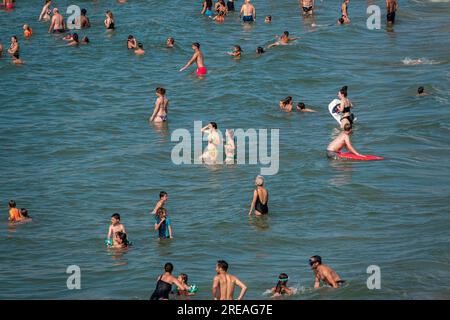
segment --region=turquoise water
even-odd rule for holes
[[[245,26],[234,13],[220,26],[199,15],[201,1],[130,1],[123,5],[110,1],[56,1],[62,13],[70,3],[87,8],[93,28],[79,33],[90,37],[92,44],[78,48],[66,47],[60,37],[47,34],[48,24],[36,22],[42,6],[31,0],[18,2],[15,12],[0,11],[0,40],[7,49],[10,35],[18,34],[24,66],[13,66],[6,53],[0,60],[0,87],[8,89],[0,91],[0,192],[3,211],[0,227],[0,299],[148,299],[165,262],[174,262],[176,274],[184,271],[200,289],[197,298],[209,300],[216,259],[226,259],[232,272],[249,286],[247,298],[266,299],[265,291],[276,283],[278,274],[285,271],[298,291],[294,299],[450,299],[449,250],[449,158],[450,2],[441,1],[401,1],[394,30],[386,30],[383,16],[381,30],[367,30],[365,10],[368,4],[379,4],[384,12],[384,1],[350,2],[351,26],[335,27],[339,6],[337,2],[317,1],[316,21],[303,21],[296,1],[254,0],[259,18],[256,24]],[[220,128],[280,129],[280,169],[277,175],[265,177],[270,196],[270,215],[266,220],[247,217],[258,164],[231,167],[175,166],[169,156],[174,145],[169,136],[177,128],[193,129],[193,120],[216,121]],[[353,140],[355,147],[363,153],[383,155],[385,162],[329,162],[323,152],[336,131],[336,124],[327,111],[328,104],[342,85],[347,85],[358,119]],[[313,275],[306,261],[317,253],[350,284],[340,290],[312,290]],[[175,240],[158,243],[150,214],[161,190],[169,192],[168,210],[173,224]],[[134,245],[125,254],[108,251],[103,245],[111,214],[118,211]],[[156,86],[165,86],[170,103],[168,127],[161,130],[148,125]],[[191,42],[200,41],[209,75],[201,81],[189,71],[177,72],[192,55]],[[14,227],[7,224],[7,202],[11,199],[29,210],[34,222]],[[288,95],[320,111],[315,114],[279,113],[278,101]],[[258,58],[254,53],[257,46],[268,44],[285,30],[303,39],[290,45],[271,49]],[[373,264],[381,267],[381,290],[366,289],[366,268]],[[67,266],[80,265],[82,290],[66,290]],[[126,50],[125,41],[130,33],[145,44],[146,54],[139,58]],[[102,24],[107,8],[115,14],[117,30],[111,34],[105,31]],[[225,54],[237,43],[245,52],[239,62]],[[35,35],[24,41],[21,26],[29,22]],[[414,95],[418,85],[423,85],[432,95],[419,98]],[[177,48],[168,51],[164,46],[166,37],[174,36]],[[272,25],[263,24],[262,17],[268,14],[273,16]],[[409,59],[422,59],[422,65],[408,65]]]

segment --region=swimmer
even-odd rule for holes
[[[199,158],[201,160],[208,164],[212,164],[216,163],[218,156],[218,146],[221,142],[220,136],[217,131],[218,127],[216,123],[211,121],[208,125],[201,129],[202,134],[203,133],[207,133],[208,135],[208,144],[204,152]]]
[[[149,122],[163,122],[167,121],[167,117],[168,111],[169,101],[165,95],[166,91],[163,87],[159,87],[157,88],[156,89],[156,94],[157,98],[155,102],[155,105],[153,113],[151,117],[150,118]]]
[[[348,151],[358,156],[364,157],[364,155],[360,154],[352,145],[350,137],[352,134],[352,125],[348,122],[344,127],[344,131],[339,134],[327,147],[327,158],[334,160],[339,160],[339,153],[344,146]]]
[[[238,58],[242,57],[241,56],[242,50],[240,46],[239,45],[235,45],[232,52],[228,52],[228,55]]]
[[[72,36],[72,38],[70,42],[69,41],[68,46],[74,46],[79,45],[79,37],[77,33],[74,33]]]
[[[155,289],[153,293],[150,298],[150,300],[169,300],[169,295],[172,290],[172,285],[175,285],[182,290],[189,290],[188,286],[182,283],[176,278],[172,274],[174,268],[172,263],[166,263],[164,267],[165,274],[159,276],[157,280],[157,284]]]
[[[53,11],[53,15],[49,29],[49,33],[53,32],[54,33],[64,33],[66,30],[66,26],[64,21],[64,17],[60,14],[58,8],[54,8]]]
[[[268,48],[275,47],[273,46],[285,45],[292,41],[299,39],[298,37],[292,38],[289,37],[289,33],[288,31],[284,31],[283,35],[279,36],[275,36],[279,39],[278,41],[274,43],[269,45]]]
[[[198,43],[193,43],[192,46],[193,51],[194,49],[194,53],[192,57],[185,66],[180,69],[179,71],[181,72],[188,68],[190,66],[191,66],[195,61],[197,65],[197,69],[196,74],[200,76],[206,75],[207,71],[205,66],[204,65],[203,60],[203,56],[200,50],[200,44]]]
[[[181,273],[177,278],[178,281],[182,284],[189,288],[192,287],[188,285],[188,275],[184,273]],[[189,291],[179,287],[177,287],[177,295],[180,296],[192,296],[196,294],[193,292],[189,292]]]
[[[306,108],[305,104],[301,102],[297,104],[296,109],[300,112],[317,112],[317,111],[312,109]]]
[[[137,47],[137,40],[133,37],[135,36],[129,35],[127,41],[127,48],[130,49],[136,49]]]
[[[31,37],[33,33],[32,29],[28,26],[30,25],[25,24],[23,27],[24,33],[24,37],[27,38]]]
[[[174,48],[175,44],[175,41],[173,37],[169,37],[166,41],[166,47],[169,48]]]
[[[338,107],[338,110],[341,115],[341,128],[344,128],[345,125],[348,124],[352,125],[354,120],[354,115],[350,112],[353,107],[351,101],[347,98],[347,94],[348,86],[343,86],[338,93],[338,96],[341,102],[340,103]]]
[[[315,5],[315,0],[301,0],[301,4],[303,12],[303,15],[310,15],[310,17],[313,13],[313,12]]]
[[[71,33],[67,34],[64,38],[63,36],[63,40],[68,41],[72,41],[73,39],[73,35]]]
[[[429,94],[427,93],[426,93],[424,88],[425,87],[421,86],[417,89],[417,96],[426,96]]]
[[[265,53],[264,48],[262,47],[257,47],[256,52],[256,53],[260,55],[261,54]]]
[[[14,8],[14,4],[15,0],[3,0],[3,3],[6,9],[12,9]]]
[[[163,191],[162,190],[159,194],[159,200],[156,205],[153,211],[152,210],[152,214],[156,214],[159,208],[163,207],[168,200],[168,196],[167,192]]]
[[[287,283],[289,279],[288,275],[285,273],[281,273],[279,276],[278,281],[276,286],[271,289],[271,291],[273,295],[272,297],[276,297],[284,295],[292,295],[294,292],[293,288],[287,287]]]
[[[155,217],[155,221],[154,226],[155,231],[158,231],[158,238],[161,239],[171,239],[173,238],[171,222],[168,216],[166,215],[168,214],[166,209],[162,207],[157,210]]]
[[[104,21],[104,26],[105,24],[106,29],[110,30],[114,30],[115,29],[115,25],[114,18],[112,12],[108,10],[105,14],[106,18]]]
[[[260,175],[258,175],[255,180],[255,184],[256,188],[253,193],[253,196],[251,205],[249,213],[249,216],[252,215],[254,209],[255,215],[255,216],[259,216],[269,214],[268,203],[269,194],[267,190],[264,186],[264,177]]]
[[[108,230],[107,239],[113,239],[116,237],[116,233],[120,232],[125,233],[126,233],[126,231],[124,225],[120,223],[120,216],[118,213],[114,213],[111,217],[111,224]]]
[[[227,8],[224,0],[218,0],[215,5],[215,12],[218,13],[223,12],[223,15],[226,15],[227,13]]]
[[[18,222],[22,220],[22,217],[20,213],[19,209],[16,208],[16,203],[14,200],[10,200],[8,204],[9,210],[9,219],[7,219],[11,222]]]
[[[45,0],[45,3],[43,7],[39,16],[39,21],[45,21],[45,22],[50,20],[51,18],[51,16],[50,16],[52,12],[50,8],[51,4],[52,4],[52,0]]]
[[[389,25],[393,25],[395,22],[395,18],[396,12],[398,9],[398,1],[396,0],[386,0],[387,19],[387,24]]]
[[[10,47],[8,50],[8,53],[12,56],[13,62],[13,64],[21,64],[24,62],[20,59],[19,54],[19,46],[18,41],[16,36],[12,36],[11,38],[11,42]]]
[[[226,136],[225,153],[226,157],[225,162],[227,164],[232,164],[234,163],[235,149],[236,149],[234,141],[234,133],[232,130],[228,129],[226,129]]]
[[[143,44],[139,42],[136,49],[135,49],[134,53],[137,55],[143,55],[145,54],[145,50],[143,48]]]
[[[273,18],[269,15],[265,17],[265,21],[263,22],[267,23],[271,23],[272,19]]]
[[[90,22],[89,18],[86,16],[87,12],[87,10],[83,8],[82,10],[81,8],[80,23],[80,27],[83,28],[90,28],[91,25]]]
[[[29,216],[28,211],[26,208],[21,208],[20,213],[22,221],[31,221],[32,219],[33,218]]]
[[[291,112],[293,108],[293,100],[291,96],[289,96],[279,102],[279,106],[281,110],[287,112]]]
[[[81,42],[81,44],[85,44],[86,45],[90,43],[90,41],[88,37],[86,36],[84,37],[83,38]]]
[[[346,282],[340,278],[335,271],[326,265],[322,264],[322,260],[320,256],[316,255],[309,258],[309,264],[314,272],[315,273],[314,284],[314,288],[319,288],[321,280],[325,284],[333,287],[334,288],[338,288]]]
[[[348,6],[350,2],[350,0],[344,0],[341,6],[341,17],[338,21],[338,23],[343,24],[349,24],[350,22],[350,20],[348,14]]]
[[[238,300],[242,300],[244,296],[247,291],[247,286],[236,277],[232,275],[227,272],[229,266],[227,262],[223,260],[219,260],[216,265],[216,269],[217,275],[213,278],[212,294],[214,300],[234,300],[234,292],[236,285],[240,287],[241,291],[237,299]]]
[[[225,13],[222,11],[221,11],[212,19],[218,23],[223,23],[225,20]]]
[[[212,5],[212,0],[204,0],[202,5],[202,9],[201,14],[205,14],[203,15],[210,17],[212,16],[212,9],[213,3]]]
[[[227,10],[230,11],[235,11],[234,0],[228,0],[227,3]]]
[[[256,21],[256,10],[254,6],[250,2],[250,0],[244,0],[244,3],[241,8],[240,13],[240,17],[242,17],[243,21],[246,22],[252,22]]]
[[[3,50],[3,46],[1,42],[0,43],[0,58],[2,56]]]
[[[116,233],[114,238],[113,239],[113,246],[111,247],[119,249],[126,248],[129,246],[129,242],[126,233],[120,231]]]

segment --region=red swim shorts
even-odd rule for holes
[[[207,71],[205,67],[199,67],[196,72],[197,75],[206,75]]]

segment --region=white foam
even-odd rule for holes
[[[438,64],[441,62],[432,60],[426,58],[422,58],[412,59],[408,57],[407,57],[402,60],[402,62],[403,64],[408,65],[419,65],[424,64],[429,65]]]

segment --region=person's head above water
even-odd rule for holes
[[[256,52],[258,54],[263,54],[265,52],[263,48],[264,47],[257,47]]]
[[[86,35],[82,40],[82,42],[88,44],[90,41],[88,37]]]
[[[138,45],[137,45],[139,49],[143,50],[143,44],[139,42]]]
[[[162,218],[167,216],[167,210],[165,208],[161,207],[157,210],[156,215],[160,218]]]
[[[199,50],[200,48],[200,44],[197,42],[193,43],[192,42],[192,46],[195,51],[195,49]]]
[[[164,198],[165,199],[169,198],[168,197],[168,193],[164,191],[161,191],[159,194],[159,198],[162,199]]]
[[[157,87],[156,89],[156,93],[158,96],[158,94],[162,96],[164,96],[166,92],[166,89],[161,87]]]
[[[272,21],[272,17],[269,15],[265,17],[265,22],[267,23]]]
[[[73,41],[78,42],[79,42],[79,37],[77,33],[74,33],[72,37]]]
[[[184,273],[181,273],[179,276],[179,281],[180,279],[182,283],[186,284],[188,281],[188,275]]]
[[[216,122],[210,122],[210,124],[212,127],[212,129],[213,127],[216,131],[218,127]]]
[[[340,94],[344,96],[345,97],[347,97],[347,93],[348,87],[346,86],[344,86],[340,89],[339,94]]]
[[[128,41],[134,40],[134,36],[133,35],[129,35],[128,37]]]
[[[255,180],[255,185],[258,186],[263,186],[264,184],[264,177],[260,175],[258,175]]]
[[[289,279],[288,275],[285,273],[281,273],[278,278],[278,281],[275,289],[275,293],[281,294],[282,293],[282,289],[283,287],[287,287],[287,283]]]
[[[348,123],[347,122],[344,126],[344,131],[347,133],[352,133],[352,124]]]
[[[10,200],[8,204],[9,208],[16,208],[16,202],[14,200]]]
[[[310,257],[309,262],[309,264],[313,269],[317,267],[317,266],[322,264],[322,258],[319,256],[317,255],[313,255],[315,256]]]
[[[171,274],[174,268],[172,263],[169,262],[165,264],[164,267],[165,272],[169,273],[170,274]]]
[[[224,271],[222,272],[227,272],[229,266],[228,263],[224,260],[220,260],[218,261],[217,262],[216,266],[216,270],[217,272]]]
[[[128,245],[128,242],[126,233],[125,233],[121,231],[120,231],[115,234],[116,239],[116,241],[117,239],[120,244]]]
[[[25,208],[21,208],[20,213],[23,217],[27,218],[29,217],[28,214],[28,210]]]
[[[287,96],[285,99],[281,100],[281,102],[284,106],[292,103],[292,99],[294,99],[290,96]]]
[[[240,46],[239,45],[235,45],[234,48],[235,51],[240,53],[241,51],[242,53],[242,50]]]
[[[174,44],[174,39],[173,37],[169,37],[166,42],[167,45],[169,46],[173,46]]]
[[[87,12],[88,11],[84,8],[82,9],[81,10],[81,16],[86,16]]]
[[[425,87],[421,86],[417,89],[417,93],[419,94],[423,94],[424,92],[424,88]]]
[[[301,102],[297,104],[297,109],[302,110],[306,108],[305,104]]]
[[[289,37],[289,32],[288,31],[284,31],[283,35],[286,37]]]
[[[118,222],[120,222],[120,214],[116,213],[115,213],[111,216],[112,220],[114,219]]]
[[[54,8],[52,12],[54,13],[52,14],[56,14],[60,12],[59,11],[58,8]]]

